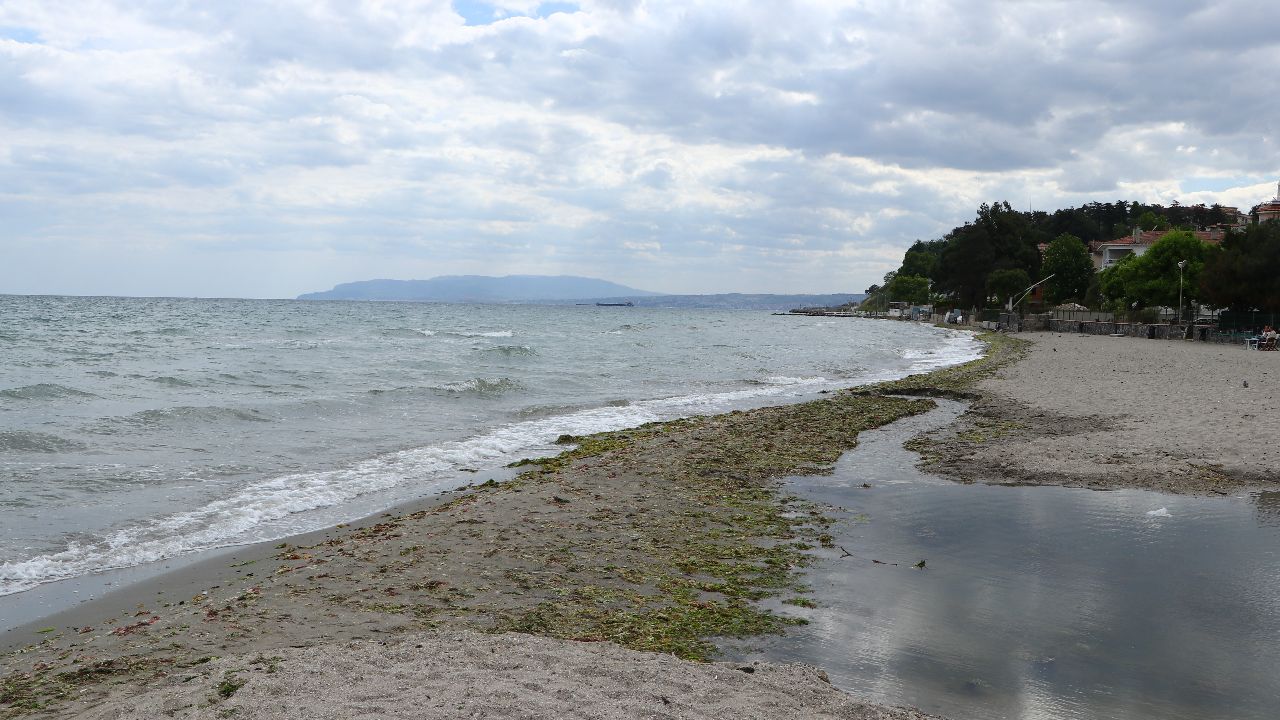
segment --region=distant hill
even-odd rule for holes
[[[864,299],[864,294],[785,295],[779,294],[744,294],[666,295],[632,288],[602,280],[584,277],[519,275],[501,277],[479,276],[443,276],[425,280],[371,280],[341,284],[328,291],[299,295],[299,300],[342,300],[517,304],[522,303],[571,304],[577,302],[629,302],[638,307],[662,307],[700,309],[746,309],[782,311],[803,307],[835,307]]]
[[[597,279],[571,276],[514,275],[499,277],[469,275],[465,276],[442,276],[424,280],[395,280],[381,279],[339,284],[331,290],[300,295],[299,300],[357,300],[490,303],[549,302],[579,300],[594,300],[599,298],[625,296],[629,298],[650,297],[659,294]]]

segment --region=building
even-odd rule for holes
[[[1259,223],[1280,219],[1280,181],[1277,184],[1277,195],[1271,200],[1260,204],[1254,207],[1251,213],[1256,218]]]
[[[1143,254],[1160,239],[1174,230],[1163,230],[1143,231],[1136,228],[1132,235],[1110,241],[1090,243],[1090,248],[1095,269],[1100,270],[1110,266],[1130,255],[1139,256]],[[1203,242],[1215,245],[1221,243],[1225,235],[1224,229],[1194,230],[1193,235]]]

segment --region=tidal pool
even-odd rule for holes
[[[948,401],[939,410],[863,435],[860,447],[843,457],[832,476],[793,478],[789,484],[796,494],[840,507],[843,520],[832,530],[837,548],[806,572],[818,608],[777,607],[811,621],[783,636],[725,644],[727,656],[744,660],[801,661],[824,668],[836,686],[879,703],[911,705],[956,720],[999,718],[1280,718],[1280,493],[1246,493],[1218,498],[1184,497],[1134,490],[1104,492],[1054,487],[962,485],[915,470],[916,455],[901,448],[905,438],[951,421],[964,407]]]

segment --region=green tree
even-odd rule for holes
[[[1001,307],[1011,298],[1022,292],[1032,284],[1030,277],[1026,271],[1020,269],[1001,269],[991,272],[988,276],[986,282],[986,289],[989,296],[994,296]]]
[[[1146,307],[1177,307],[1181,289],[1184,305],[1192,305],[1200,296],[1200,275],[1210,248],[1188,231],[1175,231],[1164,236],[1142,255],[1127,257],[1103,272],[1100,279],[1103,294],[1122,308],[1139,309]],[[1186,264],[1182,271],[1177,264],[1184,260]]]
[[[900,275],[918,276],[930,279],[934,279],[939,258],[946,245],[945,241],[932,241],[927,243],[917,240],[906,252],[901,266],[897,272]]]
[[[1200,295],[1206,303],[1215,307],[1241,311],[1259,310],[1269,312],[1280,312],[1280,223],[1269,222],[1250,226],[1243,232],[1228,232],[1220,246],[1210,248],[1206,255],[1204,270],[1199,277]]]
[[[1169,221],[1162,215],[1158,215],[1151,210],[1147,210],[1140,215],[1136,221],[1137,227],[1145,231],[1168,229],[1170,225]]]
[[[930,281],[925,277],[898,273],[888,285],[887,290],[889,300],[914,304],[926,304],[929,300],[929,289]]]
[[[1045,277],[1054,276],[1045,283],[1046,300],[1054,305],[1070,301],[1080,301],[1084,298],[1094,275],[1093,264],[1087,247],[1078,237],[1064,232],[1053,240],[1046,249],[1041,272]]]
[[[935,273],[935,280],[940,290],[949,294],[962,307],[984,306],[988,295],[987,278],[995,270],[1020,269],[1030,276],[1039,273],[1040,257],[1037,247],[1039,235],[1025,215],[1013,210],[1007,202],[981,206],[974,221],[949,233],[946,246],[942,251]]]

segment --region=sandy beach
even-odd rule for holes
[[[925,717],[912,709],[873,707],[832,689],[815,668],[694,662],[716,659],[713,638],[785,631],[795,619],[765,612],[754,601],[770,596],[805,608],[809,592],[796,570],[821,558],[830,522],[821,508],[777,492],[779,478],[822,472],[857,442],[857,433],[933,407],[932,401],[885,394],[942,395],[975,399],[971,411],[947,429],[913,441],[931,467],[965,481],[1147,487],[1173,492],[1222,492],[1245,485],[1275,487],[1276,425],[1262,420],[1277,394],[1278,356],[1226,346],[1102,337],[1028,334],[994,339],[988,359],[814,402],[664,423],[586,438],[565,438],[567,453],[531,463],[519,477],[506,483],[485,482],[438,500],[272,546],[256,546],[169,578],[143,584],[8,634],[0,706],[5,716],[110,718],[175,717],[481,717],[790,717],[895,718]]]
[[[913,444],[930,458],[929,468],[969,482],[1047,484],[1103,488],[1134,487],[1177,493],[1224,494],[1243,487],[1280,488],[1280,426],[1273,418],[1280,392],[1280,357],[1273,353],[1249,351],[1235,345],[1050,333],[1026,333],[1017,336],[1032,343],[1027,357],[974,387],[981,397],[958,424]]]

